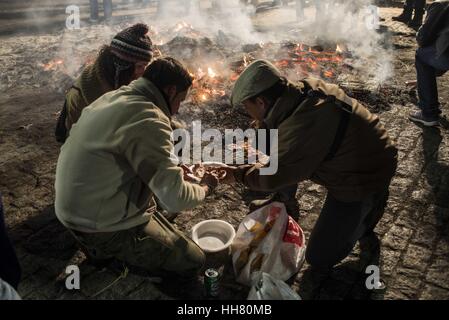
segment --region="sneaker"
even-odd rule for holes
[[[429,127],[438,126],[439,124],[439,117],[437,116],[431,117],[427,117],[422,114],[422,111],[418,111],[409,115],[409,120],[423,124],[425,126]]]
[[[396,21],[405,23],[409,23],[412,18],[411,15],[402,13],[401,15],[397,16],[392,18],[393,21]]]

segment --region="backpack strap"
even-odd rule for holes
[[[307,96],[311,98],[317,98],[322,99],[338,107],[341,111],[339,124],[335,135],[334,140],[324,161],[329,161],[333,159],[337,153],[343,142],[351,117],[353,110],[352,106],[343,101],[339,100],[333,95],[329,95],[318,89],[319,90],[312,89],[304,80],[304,84],[307,91]]]

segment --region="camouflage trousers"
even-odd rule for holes
[[[178,230],[158,211],[151,215],[150,221],[146,224],[126,230],[109,233],[84,233],[72,230],[70,231],[75,237],[89,257],[98,260],[104,260],[114,258],[131,266],[148,272],[154,275],[167,275],[172,274],[186,278],[194,276],[198,273],[205,263],[205,255],[199,247],[191,240]]]

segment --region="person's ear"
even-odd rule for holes
[[[167,87],[167,94],[169,98],[170,101],[174,99],[175,98],[177,94],[177,90],[176,86],[172,85]]]
[[[256,104],[258,108],[259,108],[265,111],[268,107],[267,102],[266,104],[266,100],[261,97],[257,97],[255,101]]]

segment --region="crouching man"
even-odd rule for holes
[[[357,101],[349,97],[336,85],[328,84],[318,79],[306,79],[295,84],[282,77],[276,67],[266,61],[260,60],[250,65],[241,75],[235,85],[232,95],[232,105],[243,104],[248,113],[266,128],[278,130],[278,152],[270,156],[278,156],[278,171],[273,175],[261,175],[262,165],[244,166],[231,170],[235,179],[253,190],[260,191],[277,192],[271,199],[264,201],[256,201],[259,207],[274,200],[286,203],[289,214],[298,218],[297,201],[295,197],[298,182],[309,180],[328,188],[327,198],[309,240],[306,255],[308,262],[317,269],[328,270],[345,258],[351,252],[357,240],[377,239],[373,230],[382,216],[388,197],[389,185],[397,167],[397,151],[377,117],[371,113]]]
[[[181,102],[185,99],[192,84],[192,76],[176,59],[164,58],[155,61],[147,67],[143,77],[120,89],[106,94],[84,109],[81,116],[61,150],[56,173],[56,216],[70,230],[90,258],[101,261],[113,258],[155,274],[173,274],[189,278],[202,268],[205,256],[201,249],[167,221],[160,213],[156,212],[153,196],[157,197],[160,203],[168,212],[177,212],[196,207],[218,183],[215,177],[207,175],[198,186],[184,181],[182,169],[175,164],[171,136],[171,116],[177,113]]]

